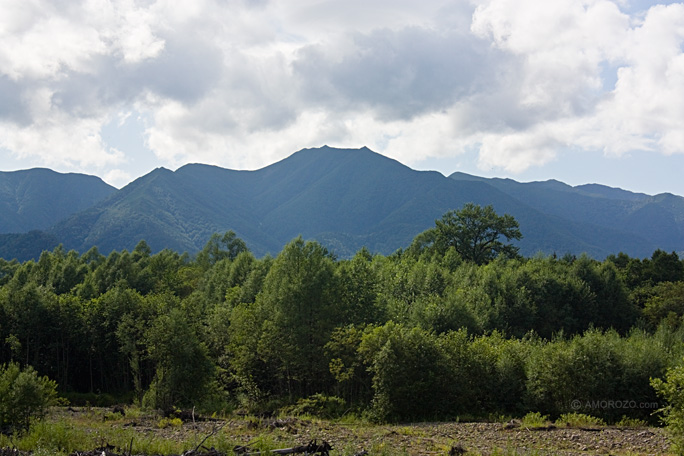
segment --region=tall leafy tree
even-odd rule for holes
[[[345,323],[361,324],[379,322],[382,313],[377,304],[378,285],[379,277],[373,265],[373,257],[367,249],[363,248],[350,260],[339,264],[335,272],[337,282],[340,288],[339,301],[344,314],[342,318]]]
[[[321,386],[322,381],[330,373],[322,350],[339,318],[333,261],[326,249],[316,242],[305,242],[299,237],[288,244],[276,259],[265,280],[260,300],[264,315],[268,315],[264,325],[259,349],[264,358],[269,360],[278,372],[283,386],[289,394],[314,394]]]
[[[188,317],[181,308],[172,308],[167,315],[159,315],[147,333],[147,346],[150,357],[156,364],[156,370],[154,379],[144,398],[144,404],[167,410],[173,406],[180,407],[190,407],[196,405],[201,405],[210,393],[210,386],[214,378],[214,366],[208,356],[208,351],[204,343],[200,339],[194,326],[188,323]]]
[[[222,235],[214,233],[201,251],[197,256],[197,262],[204,267],[208,268],[223,259],[227,259],[234,260],[239,254],[248,250],[244,241],[238,237],[234,231],[230,230]]]
[[[452,246],[463,260],[474,262],[479,265],[486,264],[501,255],[510,258],[517,256],[519,248],[509,242],[513,240],[518,240],[522,238],[518,222],[510,215],[499,216],[491,205],[484,207],[467,202],[461,209],[448,211],[440,219],[435,221],[436,226],[416,237],[414,244],[408,251],[421,251],[426,248],[434,250],[443,256]]]

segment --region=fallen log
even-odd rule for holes
[[[244,446],[237,446],[233,449],[235,454],[241,456],[248,456],[259,455],[269,453],[283,455],[304,453],[306,455],[312,455],[329,456],[329,453],[332,448],[328,442],[324,441],[319,445],[315,439],[307,445],[299,446],[288,448],[271,450],[267,452],[253,451],[248,447]]]

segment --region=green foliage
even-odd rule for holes
[[[437,340],[433,335],[417,328],[411,329],[389,323],[384,326],[370,330],[364,337],[360,347],[360,352],[373,376],[374,396],[372,406],[372,416],[378,421],[393,420],[400,420],[437,415],[444,412],[444,398],[447,394],[445,381],[449,377],[443,352]]]
[[[652,287],[648,292],[649,296],[644,304],[643,314],[650,326],[655,327],[664,320],[675,326],[679,326],[684,315],[684,282],[662,282]]]
[[[336,305],[337,291],[333,262],[327,251],[317,242],[305,242],[299,238],[288,244],[274,262],[265,280],[258,302],[261,314],[265,317],[257,350],[262,360],[267,363],[280,383],[279,388],[286,388],[287,394],[306,395],[319,391],[328,377],[328,363],[323,354],[323,348],[340,317],[341,309]]]
[[[538,412],[529,412],[522,418],[521,423],[521,427],[529,429],[541,428],[549,426],[551,424],[548,416],[542,414]]]
[[[560,417],[556,420],[556,424],[560,426],[579,428],[584,427],[602,427],[606,425],[605,421],[601,419],[585,414],[574,412],[560,415]]]
[[[431,245],[434,250],[442,255],[452,246],[462,259],[481,265],[489,262],[500,255],[509,258],[515,257],[519,249],[511,244],[504,244],[499,238],[504,238],[508,241],[521,239],[522,235],[520,231],[518,222],[510,215],[499,216],[491,205],[484,207],[471,203],[467,203],[459,210],[452,210],[445,213],[442,218],[435,221],[436,226],[416,239],[417,245]]]
[[[365,403],[369,402],[372,396],[371,389],[371,379],[367,370],[358,354],[364,332],[363,328],[352,325],[338,327],[331,334],[330,339],[325,346],[325,354],[329,360],[329,369],[336,382],[334,388],[335,394],[341,396],[351,403],[361,402]]]
[[[357,324],[378,323],[383,318],[382,310],[377,304],[377,298],[380,285],[380,280],[377,263],[367,249],[363,248],[350,260],[341,262],[335,270],[335,279],[339,288],[338,293],[338,298],[344,314],[340,316],[342,322]]]
[[[32,421],[43,417],[48,407],[57,403],[56,383],[46,377],[40,377],[31,366],[21,369],[17,363],[12,363],[0,366],[0,428],[8,429],[28,430]]]
[[[114,252],[104,257],[95,249],[82,255],[57,247],[35,261],[0,263],[0,348],[0,362],[31,366],[37,375],[55,379],[64,395],[81,404],[143,403],[154,408],[189,407],[217,411],[236,406],[254,413],[300,407],[300,413],[336,414],[337,406],[383,421],[524,415],[531,410],[556,418],[566,413],[586,414],[611,423],[627,420],[651,420],[651,408],[604,406],[619,401],[653,404],[659,401],[649,379],[660,378],[684,356],[680,281],[662,281],[678,275],[675,255],[659,253],[644,261],[622,255],[600,262],[586,256],[507,258],[501,255],[482,265],[464,260],[452,245],[443,253],[427,247],[419,251],[409,250],[386,257],[362,249],[349,260],[338,260],[318,243],[296,238],[275,257],[257,258],[248,251],[229,250],[217,235],[204,260],[166,250],[155,254],[145,241],[130,251]],[[631,267],[640,274],[630,281]],[[241,245],[233,235],[227,244]]]
[[[180,308],[172,308],[167,315],[159,315],[149,330],[146,337],[149,355],[156,363],[155,377],[144,397],[143,402],[145,406],[166,410],[174,406],[181,407],[191,407],[197,405],[203,405],[209,395],[214,373],[214,367],[208,356],[206,347],[199,339],[192,324],[188,322],[187,315]]]
[[[684,366],[681,365],[667,369],[664,379],[658,378],[651,379],[651,384],[657,392],[668,404],[659,410],[662,415],[662,421],[666,426],[675,450],[679,454],[684,454]]]
[[[329,396],[321,394],[317,394],[304,398],[299,399],[296,404],[287,411],[297,415],[308,415],[331,419],[340,417],[348,410],[346,402],[344,399],[334,396]]]
[[[246,244],[242,239],[238,238],[235,232],[231,230],[221,235],[214,233],[204,247],[199,253],[197,257],[197,261],[202,267],[207,268],[224,259],[234,260],[242,253],[248,251]]]
[[[646,421],[636,418],[632,418],[627,416],[623,416],[619,421],[614,424],[618,427],[629,428],[635,428],[646,427],[649,425]]]
[[[181,419],[176,417],[172,417],[174,418],[163,418],[157,423],[157,427],[161,429],[170,428],[168,427],[175,428],[179,428],[181,427],[183,423]]]
[[[618,420],[626,411],[634,417],[648,419],[653,411],[647,407],[640,408],[635,404],[652,404],[658,401],[649,385],[649,378],[661,376],[673,355],[658,346],[654,339],[638,331],[623,339],[614,331],[604,332],[592,330],[568,340],[557,339],[550,343],[543,343],[531,352],[527,365],[528,381],[526,394],[528,406],[556,416],[563,413],[584,412],[612,421]]]

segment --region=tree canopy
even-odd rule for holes
[[[255,413],[272,412],[303,403],[315,406],[338,404],[339,408],[383,420],[451,419],[460,416],[513,415],[533,411],[556,415],[573,412],[591,413],[615,423],[623,416],[651,421],[653,409],[570,409],[571,400],[589,401],[622,398],[649,405],[659,401],[650,379],[661,378],[684,358],[684,264],[677,253],[656,252],[649,260],[618,255],[601,261],[582,255],[520,257],[508,242],[521,236],[514,219],[494,213],[491,207],[468,206],[448,213],[433,228],[420,234],[406,253],[384,256],[362,249],[351,259],[338,259],[320,243],[299,237],[288,243],[276,257],[256,258],[232,232],[212,237],[205,252],[195,258],[168,250],[153,254],[143,241],[132,251],[114,252],[105,257],[95,249],[82,254],[60,248],[44,253],[37,262],[0,262],[0,365],[5,364],[11,374],[0,374],[0,399],[14,396],[17,373],[30,366],[40,378],[47,376],[76,406],[88,401],[95,406],[134,400],[153,407],[196,407],[200,410],[240,409]],[[17,418],[0,409],[0,427]]]
[[[519,225],[515,218],[507,214],[501,216],[496,213],[492,205],[483,207],[468,202],[461,209],[448,211],[439,219],[434,222],[436,226],[420,234],[414,242],[413,249],[420,251],[427,247],[436,253],[443,255],[451,248],[455,249],[462,259],[480,265],[488,263],[498,256],[513,258],[518,254],[519,248],[510,243],[511,240],[520,240],[522,235],[519,229]],[[501,241],[504,237],[506,242]]]

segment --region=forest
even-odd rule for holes
[[[0,364],[26,366],[55,382],[59,394],[73,403],[103,404],[132,403],[156,409],[193,408],[205,411],[236,410],[248,413],[323,413],[330,417],[353,413],[381,422],[424,420],[484,419],[497,415],[520,416],[532,411],[555,417],[576,411],[614,423],[635,420],[657,422],[656,410],[665,407],[666,375],[676,373],[684,357],[684,262],[673,252],[655,251],[650,258],[639,259],[616,253],[600,261],[583,255],[521,257],[508,241],[521,238],[515,220],[472,205],[446,215],[406,248],[386,257],[362,249],[349,259],[339,259],[318,242],[295,238],[275,256],[255,257],[233,231],[213,235],[195,257],[166,249],[154,255],[143,240],[131,251],[116,251],[104,256],[95,248],[81,254],[58,247],[42,254],[37,262],[0,261]],[[472,221],[486,221],[481,232]]]

